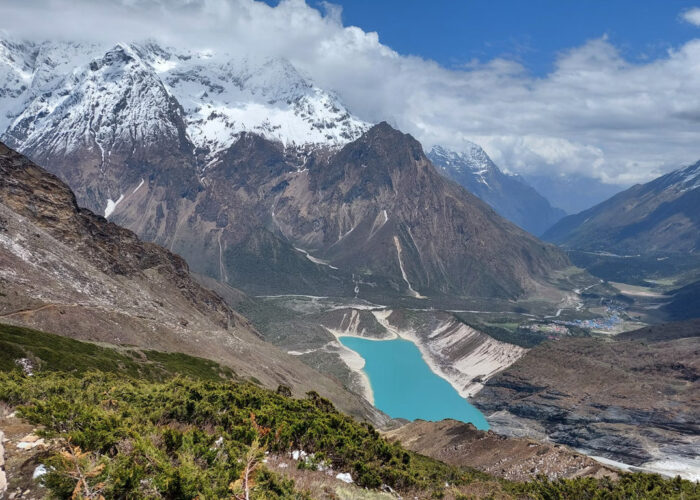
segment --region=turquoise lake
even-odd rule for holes
[[[402,339],[377,341],[353,337],[340,337],[340,342],[360,355],[365,361],[364,371],[368,376],[374,395],[374,406],[392,417],[411,420],[420,419],[431,421],[437,421],[449,418],[474,424],[478,429],[487,430],[489,426],[483,414],[466,400],[445,380],[434,373],[424,361],[419,350],[414,343]]]

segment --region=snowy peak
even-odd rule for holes
[[[303,78],[287,60],[282,58],[268,58],[257,64],[246,58],[241,60],[231,60],[222,66],[232,80],[237,82],[241,90],[246,91],[253,95],[259,95],[270,103],[291,102],[312,92],[313,85]]]
[[[430,154],[436,157],[442,158],[444,163],[452,165],[455,169],[460,170],[466,168],[474,172],[497,168],[485,151],[478,145],[469,141],[465,141],[460,151],[451,150],[438,145],[433,147]]]
[[[337,96],[318,87],[299,73],[288,60],[277,58],[258,60],[232,57],[207,51],[184,51],[163,47],[152,41],[138,44],[120,43],[106,50],[98,45],[71,43],[18,43],[0,40],[0,134],[15,147],[27,152],[39,145],[49,153],[64,152],[90,144],[97,148],[121,138],[130,141],[152,141],[159,134],[174,135],[174,114],[180,114],[185,128],[184,137],[206,155],[212,155],[231,146],[243,132],[253,132],[289,146],[340,146],[359,137],[370,125],[351,115]],[[53,130],[59,122],[61,131]]]
[[[461,151],[455,151],[439,146],[434,146],[428,155],[429,158],[442,174],[458,183],[490,205],[501,215],[534,234],[539,235],[566,214],[562,210],[552,207],[550,203],[519,176],[502,172],[481,147],[466,140]]]
[[[89,68],[93,72],[108,68],[108,71],[124,71],[127,66],[131,63],[135,63],[138,57],[134,51],[127,45],[122,43],[119,43],[111,49],[107,51],[103,57],[95,60],[90,63]]]
[[[475,179],[486,187],[490,189],[488,177],[496,173],[504,175],[479,145],[466,141],[461,151],[456,151],[445,148],[441,146],[433,146],[428,156],[440,169],[452,171],[455,175],[473,175]]]
[[[685,168],[674,171],[660,178],[659,181],[663,180],[665,184],[672,188],[682,192],[692,190],[700,187],[700,162]]]
[[[175,139],[179,134],[173,122],[177,120],[178,106],[174,103],[160,80],[150,66],[144,63],[135,51],[125,44],[118,44],[99,57],[75,68],[61,78],[42,79],[42,87],[30,95],[24,110],[16,118],[5,133],[5,138],[14,146],[27,152],[40,151],[43,155],[56,154],[67,155],[83,149],[99,151],[102,163],[116,145],[135,150],[166,138]],[[48,63],[41,68],[49,67]]]
[[[19,44],[2,40],[0,43],[0,83],[2,87],[0,94],[21,92],[27,89],[31,83],[33,69],[31,63],[33,48],[30,44]]]
[[[40,43],[0,40],[0,96],[11,94],[15,97],[19,97],[22,93],[35,94],[52,89],[53,84],[72,72],[76,67],[93,57],[99,55],[100,46],[96,44],[63,42],[44,42]]]
[[[184,53],[177,54],[151,47],[151,51],[155,56],[150,59],[153,68],[158,71],[169,91],[185,109],[188,134],[196,146],[208,153],[214,153],[230,146],[242,132],[253,132],[289,146],[314,145],[340,146],[359,137],[370,126],[351,115],[337,96],[319,88],[299,73],[289,61],[278,57],[255,62],[247,58],[229,58],[206,52]]]
[[[428,156],[435,165],[450,177],[473,177],[473,180],[483,185],[482,188],[493,189],[489,183],[489,177],[496,175],[506,175],[501,172],[482,148],[473,142],[465,141],[464,145],[461,151],[456,151],[448,149],[438,145],[434,146],[428,154]]]

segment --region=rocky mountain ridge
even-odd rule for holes
[[[134,128],[132,140],[142,140],[159,135],[159,127],[168,126],[169,121],[156,113],[170,97],[176,101],[190,141],[202,152],[212,155],[231,145],[241,132],[255,132],[269,139],[278,140],[289,146],[320,145],[338,146],[359,136],[369,126],[350,114],[336,95],[322,90],[300,74],[286,59],[272,58],[259,61],[208,51],[189,51],[163,47],[152,41],[131,44],[119,43],[111,47],[96,44],[59,42],[16,42],[1,40],[0,45],[0,77],[7,102],[0,101],[5,140],[19,149],[30,150],[34,143],[48,141],[41,136],[50,132],[44,129],[51,123],[73,121],[80,125],[74,136],[60,141],[55,146],[71,151],[81,146],[74,142],[86,133],[85,113],[96,103],[104,107],[95,113],[94,129],[103,134],[101,120],[117,115],[123,129]],[[104,145],[106,155],[110,153],[109,137],[95,137],[93,141]],[[126,130],[110,131],[123,134]]]
[[[64,76],[33,84],[42,67],[36,54],[44,45],[20,46],[30,55],[22,62],[19,47],[5,55],[4,71],[26,81],[26,107],[11,122],[4,138],[35,160],[46,165],[74,189],[80,204],[185,257],[194,270],[254,293],[323,293],[348,296],[357,293],[390,294],[418,299],[431,293],[516,298],[547,285],[548,274],[568,264],[565,256],[502,220],[483,202],[439,176],[416,140],[383,124],[370,128],[358,121],[330,94],[322,92],[281,59],[255,63],[245,60],[224,60],[211,53],[179,53],[150,43],[116,46]],[[294,115],[295,126],[284,120]]]
[[[481,147],[466,140],[461,150],[457,151],[440,146],[434,146],[427,155],[440,172],[461,185],[494,208],[502,216],[526,230],[538,236],[567,214],[564,211],[551,205],[549,201],[540,194],[519,176],[502,172]]]
[[[598,252],[607,252],[624,255],[678,253],[694,253],[700,246],[700,216],[697,208],[700,204],[700,162],[660,177],[646,184],[634,186],[593,207],[578,214],[566,217],[547,231],[542,238],[573,249]]]
[[[451,293],[463,295],[513,297],[527,293],[537,279],[552,270],[567,265],[566,260],[550,248],[501,218],[489,207],[470,193],[448,181],[438,174],[415,139],[394,129],[385,123],[380,123],[327,159],[314,156],[304,171],[290,177],[274,203],[275,225],[286,238],[336,267],[358,273],[368,268],[372,275],[387,276],[393,284],[415,298],[432,293]]]

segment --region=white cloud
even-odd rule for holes
[[[684,11],[682,14],[682,19],[689,23],[690,23],[696,26],[700,26],[700,7],[695,7]]]
[[[432,61],[400,54],[380,42],[380,35],[342,24],[341,10],[327,3],[321,13],[301,0],[283,0],[276,8],[251,0],[7,0],[0,5],[0,26],[19,38],[97,38],[111,43],[152,37],[174,45],[221,50],[240,55],[285,57],[321,86],[336,91],[356,114],[369,121],[385,120],[414,135],[427,146],[438,143],[457,148],[466,138],[482,144],[500,165],[510,171],[540,173],[576,173],[609,182],[634,183],[700,159],[700,40],[691,40],[658,59],[641,63],[627,61],[604,36],[559,54],[552,72],[544,77],[533,77],[517,62],[500,59],[472,63],[459,69],[447,69]]]

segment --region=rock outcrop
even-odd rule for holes
[[[474,399],[474,404],[485,413],[494,431],[510,435],[545,437],[592,455],[600,456],[628,464],[673,473],[668,463],[681,464],[689,475],[698,474],[697,450],[700,445],[700,430],[696,416],[700,411],[700,330],[695,329],[691,335],[679,338],[669,335],[659,340],[657,334],[642,330],[638,336],[632,333],[619,340],[580,338],[548,342],[532,350],[514,364],[488,381]]]
[[[493,432],[477,430],[473,425],[451,420],[445,420],[438,422],[416,421],[385,433],[389,439],[396,440],[412,451],[455,465],[470,467],[510,480],[527,481],[543,475],[551,479],[582,477],[616,477],[617,473],[586,456],[576,452],[565,446],[521,438],[504,437]]]

